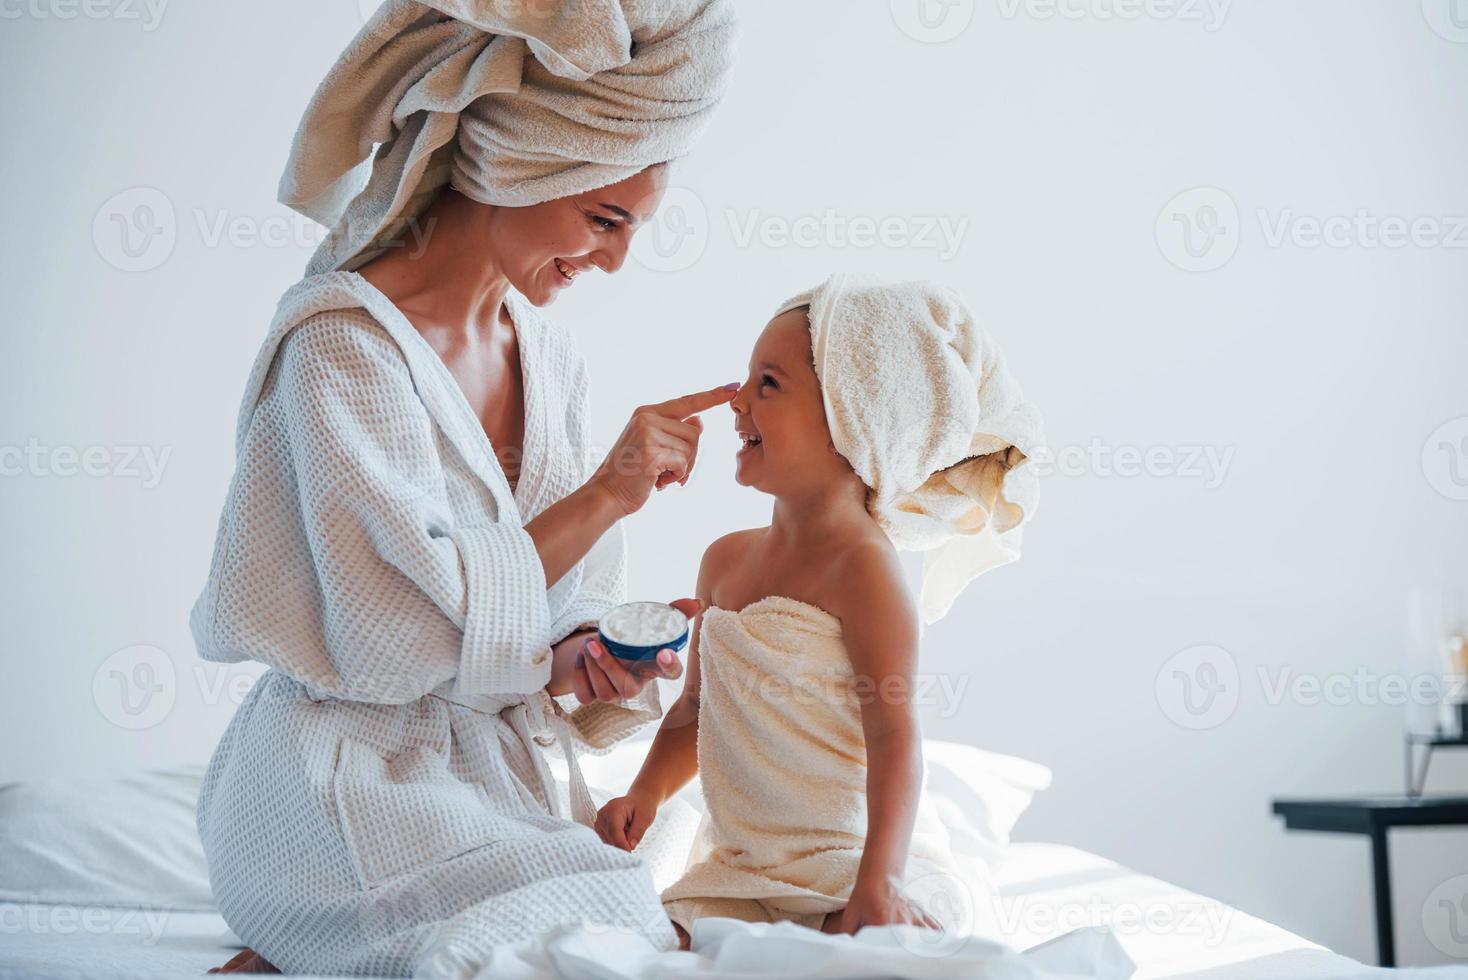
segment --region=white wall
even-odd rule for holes
[[[1051,446],[1153,449],[1182,473],[1126,477],[1092,463],[1049,476],[1023,561],[985,578],[927,638],[924,669],[967,686],[957,706],[927,710],[926,731],[1041,760],[1057,777],[1020,826],[1020,838],[1068,841],[1230,902],[1358,958],[1372,958],[1367,850],[1362,840],[1285,834],[1268,809],[1272,795],[1398,790],[1402,710],[1350,682],[1342,705],[1270,695],[1281,677],[1374,678],[1402,671],[1408,587],[1468,579],[1468,506],[1438,442],[1466,429],[1464,306],[1467,130],[1468,30],[1455,33],[1445,1],[1407,2],[1067,3],[957,0],[945,25],[955,38],[928,44],[900,28],[910,3],[750,0],[737,83],[706,141],[680,168],[657,249],[616,277],[584,280],[555,308],[594,359],[597,430],[609,441],[632,405],[740,377],[752,338],[777,302],[836,268],[940,278],[960,286],[997,334],[1016,372],[1046,415]],[[11,475],[0,481],[6,682],[0,695],[0,779],[205,760],[251,673],[194,660],[185,616],[203,577],[231,464],[232,425],[244,376],[277,298],[306,262],[311,229],[272,201],[291,132],[318,77],[361,22],[357,0],[226,4],[171,0],[156,19],[142,3],[33,1],[0,4],[0,132],[7,134],[0,440]],[[715,414],[696,478],[630,521],[636,596],[687,594],[703,542],[767,517],[768,501],[733,485],[731,428]],[[1468,833],[1411,831],[1395,839],[1398,941],[1404,962],[1445,961],[1423,933],[1430,889],[1468,869]],[[1419,233],[1458,234],[1457,245],[1374,246],[1352,229],[1343,248],[1273,240],[1276,223],[1362,212],[1371,220],[1427,218]],[[1202,644],[1220,645],[1240,676],[1203,731],[1180,728],[1172,655]],[[1185,272],[1169,201],[1199,185],[1224,192],[1180,203],[1224,205],[1210,272]],[[857,246],[833,222],[810,246],[778,243],[781,224],[829,212],[839,220],[894,218],[909,247]],[[149,203],[176,240],[157,239],[130,273],[109,216]],[[139,644],[163,653],[123,654],[121,667],[153,664],[159,693],[140,717],[122,713],[109,656]],[[922,235],[927,219],[966,224],[952,255]],[[1230,456],[1218,480],[1192,475],[1186,460],[1203,449]],[[1442,758],[1433,786],[1464,788],[1468,759]],[[120,451],[89,458],[112,476],[63,475],[88,446]],[[123,448],[169,454],[156,481]],[[220,220],[287,241],[216,238]],[[168,219],[140,188],[161,191],[175,215]],[[676,218],[688,217],[693,237],[670,237]]]

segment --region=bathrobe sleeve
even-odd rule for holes
[[[575,590],[564,607],[555,617],[551,632],[555,643],[576,632],[587,629],[595,629],[607,611],[626,601],[626,548],[621,526],[617,523],[596,542],[583,560],[582,576]]]
[[[582,610],[565,621],[576,620],[566,635],[580,628],[594,628],[606,611],[625,600],[625,548],[621,527],[617,524],[601,538],[585,559],[585,573],[581,586],[567,611]],[[657,682],[649,682],[637,696],[622,703],[595,702],[577,707],[569,716],[577,738],[584,747],[594,750],[607,749],[662,715]]]
[[[527,694],[543,689],[551,675],[550,627],[544,570],[530,535],[514,520],[468,526],[457,522],[445,478],[438,434],[398,345],[369,315],[339,313],[307,319],[287,336],[278,355],[275,378],[261,402],[273,401],[296,480],[302,529],[309,544],[320,593],[321,634],[334,677],[325,686],[331,695],[392,704],[417,699],[452,678],[460,692],[472,694]]]

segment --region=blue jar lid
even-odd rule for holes
[[[664,649],[680,651],[687,645],[689,638],[689,619],[681,611],[665,603],[645,602],[632,602],[615,607],[602,617],[598,632],[600,641],[612,654],[620,659],[632,661],[651,661]],[[633,630],[639,620],[648,625],[648,630],[640,634]]]

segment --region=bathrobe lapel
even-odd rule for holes
[[[557,482],[550,479],[552,467],[565,466],[568,448],[563,427],[553,428],[549,423],[552,414],[545,402],[540,380],[553,366],[545,363],[545,324],[517,295],[510,294],[507,301],[516,331],[521,366],[524,413],[520,473],[513,493],[522,521],[530,521],[555,501],[548,498],[547,490]]]
[[[546,381],[556,378],[562,391],[570,391],[569,363],[561,356],[565,348],[548,335],[549,327],[521,297],[511,294],[507,300],[516,329],[521,361],[524,414],[520,474],[512,495],[522,527],[567,493],[581,485],[584,476],[564,423],[566,406],[546,404]],[[558,614],[575,594],[584,577],[584,564],[579,562],[546,590],[549,607]],[[508,483],[497,460],[491,457],[491,465],[506,487]],[[463,401],[456,385],[453,392]]]
[[[402,351],[417,390],[427,410],[474,475],[488,488],[503,520],[512,515],[521,524],[550,505],[545,495],[548,467],[566,462],[550,435],[537,378],[541,365],[543,330],[540,320],[517,299],[510,299],[520,349],[525,400],[525,430],[520,482],[513,492],[486,433],[444,363],[392,302],[356,273],[334,272],[305,278],[285,294],[249,376],[237,424],[237,451],[242,451],[250,422],[279,346],[292,328],[315,314],[336,309],[363,308],[384,327]]]

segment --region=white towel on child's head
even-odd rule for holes
[[[722,96],[738,31],[733,0],[587,0],[572,4],[502,0],[387,0],[343,53],[319,87],[300,124],[279,192],[281,202],[331,228],[307,273],[356,269],[394,240],[411,244],[410,225],[446,183],[479,203],[524,206],[600,188],[687,153]]]
[[[921,597],[923,619],[930,624],[945,615],[962,589],[979,574],[1019,557],[1020,525],[1030,517],[1037,503],[1038,481],[1024,462],[1042,443],[1042,419],[1008,371],[992,339],[977,323],[956,291],[926,280],[888,285],[870,277],[836,274],[815,289],[789,300],[777,314],[808,305],[815,371],[822,386],[826,415],[834,445],[870,489],[868,508],[898,549],[926,551]]]

